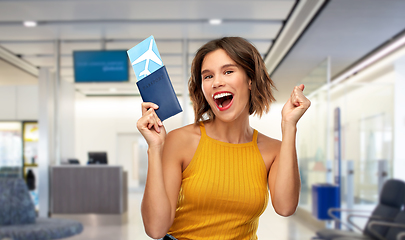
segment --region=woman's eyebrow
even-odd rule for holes
[[[223,68],[232,67],[239,67],[235,64],[226,64],[222,66],[222,70]]]
[[[238,67],[238,65],[234,64],[226,64],[222,66],[221,69],[223,69],[229,67]],[[201,74],[202,75],[207,72],[210,72],[210,70],[206,69],[202,71]]]
[[[210,72],[210,70],[206,69],[202,71],[201,74],[202,75],[207,72]]]

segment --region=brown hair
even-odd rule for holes
[[[203,120],[203,115],[206,113],[209,121],[216,119],[210,107],[203,94],[202,87],[201,67],[204,59],[207,54],[218,49],[223,49],[231,59],[244,69],[248,77],[251,81],[251,90],[249,104],[249,115],[255,114],[261,117],[264,111],[266,113],[269,111],[270,105],[275,99],[272,94],[272,92],[275,87],[267,72],[263,59],[255,47],[245,39],[238,37],[224,37],[224,38],[213,40],[202,46],[197,52],[191,67],[191,76],[188,83],[190,96],[193,105],[195,116],[195,124]]]

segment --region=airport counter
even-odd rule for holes
[[[51,167],[51,190],[50,194],[51,198],[51,214],[86,214],[90,213],[101,214],[119,214],[126,213],[128,208],[128,197],[127,174],[120,166],[98,165],[87,165],[83,166],[77,165],[64,165],[60,166],[55,166]]]

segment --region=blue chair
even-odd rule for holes
[[[76,221],[64,219],[57,219],[37,217],[36,216],[35,208],[30,196],[27,186],[24,180],[20,178],[0,178],[0,240],[4,239],[21,240],[42,240],[59,239],[69,237],[81,233],[83,229],[82,224]]]

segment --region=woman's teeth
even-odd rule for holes
[[[215,94],[214,99],[218,99],[223,97],[233,95],[230,93],[221,93],[216,95]]]
[[[227,92],[223,93],[221,93],[214,96],[214,99],[217,100],[224,97],[231,96],[232,96],[232,94]],[[223,107],[222,104],[223,103],[218,103],[218,105],[221,109]]]

